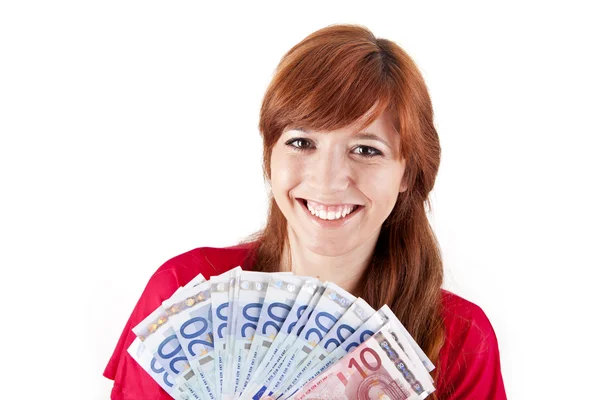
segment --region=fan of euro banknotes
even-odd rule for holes
[[[221,275],[211,277],[208,281],[200,275],[178,290],[158,308],[133,329],[137,337],[127,351],[155,381],[175,399],[247,399],[258,400],[265,396],[282,399],[423,399],[435,390],[429,373],[434,366],[387,305],[376,311],[361,298],[357,298],[331,282],[321,282],[315,278],[296,276],[290,273],[267,273],[244,271],[238,267]]]

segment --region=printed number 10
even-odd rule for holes
[[[365,367],[369,370],[374,372],[378,370],[381,366],[381,359],[377,352],[371,348],[367,347],[360,352],[359,357],[362,364]],[[351,358],[348,364],[348,368],[355,367],[364,379],[367,375],[361,366],[355,358]],[[344,385],[345,386],[348,384],[347,380],[343,373],[339,372],[337,376]],[[374,360],[368,361],[365,356],[367,352],[373,356]]]

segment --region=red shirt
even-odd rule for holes
[[[223,248],[198,248],[179,255],[166,262],[153,274],[127,322],[110,360],[104,372],[104,376],[115,381],[111,396],[111,400],[168,400],[172,398],[127,354],[127,349],[136,337],[131,329],[153,311],[179,287],[183,286],[200,272],[206,278],[220,274],[239,265],[246,270],[252,270],[251,260],[248,256],[253,246],[249,244]],[[501,373],[498,345],[494,331],[488,319],[480,307],[448,291],[442,290],[443,316],[446,329],[446,342],[441,350],[439,362],[436,367],[439,371],[435,387],[439,399],[474,399],[478,400],[507,399]]]

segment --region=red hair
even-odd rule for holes
[[[436,364],[444,339],[444,331],[441,316],[441,287],[443,279],[443,269],[439,246],[427,218],[428,195],[433,188],[439,165],[441,152],[438,135],[434,126],[432,105],[425,83],[414,61],[394,42],[376,37],[365,27],[354,25],[333,25],[314,32],[289,50],[283,57],[265,94],[260,113],[259,129],[263,139],[263,168],[266,180],[270,180],[271,151],[285,128],[290,125],[298,125],[313,130],[326,131],[340,129],[360,120],[363,128],[369,125],[385,110],[391,110],[395,127],[400,136],[400,154],[406,161],[405,178],[409,188],[399,195],[392,212],[383,224],[372,258],[361,279],[359,295],[376,309],[387,303],[432,361]],[[271,194],[269,212],[265,228],[251,236],[248,240],[259,240],[255,255],[256,270],[273,272],[279,270],[287,236],[286,221]]]

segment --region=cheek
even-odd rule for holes
[[[273,151],[271,161],[271,185],[273,189],[273,192],[280,192],[289,190],[299,184],[301,180],[303,167],[298,157],[294,157],[287,154],[282,154],[277,151]]]
[[[394,168],[388,168],[382,169],[376,172],[372,171],[368,180],[365,180],[365,191],[370,200],[381,209],[383,208],[391,210],[396,202],[399,193],[402,175],[402,169],[399,165]]]

